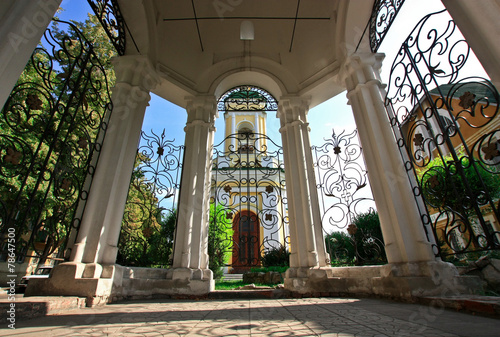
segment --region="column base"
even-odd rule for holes
[[[25,292],[25,296],[72,296],[85,297],[87,301],[86,304],[89,307],[103,305],[109,302],[112,292],[113,284],[116,274],[116,266],[112,265],[106,266],[102,266],[99,264],[90,264],[66,262],[56,266],[48,279],[31,279]]]
[[[460,276],[456,268],[450,263],[432,261],[430,262],[391,264],[379,266],[320,268],[291,268],[287,271],[285,279],[285,289],[304,295],[316,296],[363,295],[372,295],[410,300],[420,297],[435,296],[448,296],[466,294],[483,294],[483,287],[479,277],[471,276]]]
[[[122,299],[138,299],[158,297],[203,297],[215,289],[215,283],[211,270],[180,268],[174,269],[140,268],[125,267],[118,265],[108,265],[76,263],[67,262],[57,265],[48,279],[31,279],[24,296],[71,296],[86,297],[87,305],[91,307],[101,305]]]
[[[211,270],[183,268],[167,269],[147,268],[123,267],[123,276],[120,287],[113,290],[113,300],[124,299],[138,299],[160,297],[189,298],[195,298],[206,297],[209,293],[215,289],[215,282]]]

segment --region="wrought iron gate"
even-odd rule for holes
[[[386,105],[390,121],[407,170],[420,211],[424,227],[436,237],[435,254],[443,256],[489,250],[500,248],[499,212],[500,184],[499,170],[500,158],[500,120],[498,112],[499,93],[489,80],[478,76],[470,76],[472,54],[471,49],[446,11],[426,15],[418,24],[403,44],[392,66],[386,101]]]
[[[210,224],[210,232],[209,237],[211,249],[211,259],[215,258],[232,267],[234,272],[240,272],[248,269],[253,266],[260,266],[262,258],[271,252],[280,252],[287,253],[289,241],[287,207],[284,168],[282,157],[283,153],[282,148],[265,135],[257,133],[247,132],[229,135],[219,144],[215,146],[212,170]]]
[[[91,43],[87,41],[75,25],[57,20],[57,26],[47,29],[39,46],[35,49],[29,62],[1,112],[0,125],[0,232],[2,236],[2,260],[11,262],[13,254],[21,263],[27,256],[39,258],[39,264],[56,254],[58,258],[68,257],[71,241],[75,239],[100,151],[112,107],[106,71]]]
[[[152,267],[165,267],[171,263],[171,255],[173,250],[178,198],[184,152],[184,146],[175,145],[173,140],[166,140],[165,129],[159,136],[151,130],[151,134],[141,133],[141,140],[136,159],[135,168],[132,175],[122,225],[118,247],[119,249],[117,263],[127,266]]]
[[[357,138],[357,129],[350,133],[343,132],[338,135],[333,131],[332,138],[327,140],[321,147],[313,146],[312,150],[322,217],[322,226],[325,234],[327,251],[330,255],[332,265],[341,265],[354,263],[358,265],[367,264],[374,264],[386,262],[384,245],[373,198],[370,190],[369,183],[362,154],[362,149]],[[356,222],[361,226],[356,226]]]

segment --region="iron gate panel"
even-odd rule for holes
[[[122,223],[121,233],[118,245],[119,250],[117,263],[128,266],[151,267],[166,266],[171,264],[177,213],[178,194],[180,187],[184,150],[184,146],[175,145],[175,140],[167,140],[165,128],[159,136],[152,131],[149,133],[141,132],[141,140],[136,159],[135,167],[132,176]]]
[[[119,6],[117,0],[87,0],[95,15],[104,29],[106,33],[119,55],[125,55],[126,41],[125,31],[126,23],[124,20]]]
[[[41,262],[57,251],[58,258],[68,257],[71,241],[75,239],[100,151],[112,107],[106,73],[92,45],[73,24],[56,20],[59,26],[67,27],[66,32],[52,28],[47,29],[1,112],[0,125],[0,231],[2,235],[2,257],[4,262],[13,250],[21,263],[29,252]],[[11,238],[14,232],[15,244],[6,240]]]
[[[405,0],[376,0],[374,4],[369,22],[369,26],[370,28],[369,33],[370,47],[372,52],[376,53],[395,19]]]
[[[424,227],[428,233],[429,241],[434,242],[435,254],[443,256],[495,249],[499,249],[500,232],[498,227],[500,187],[499,167],[500,157],[500,120],[498,116],[499,93],[489,80],[476,76],[465,74],[471,63],[471,49],[445,10],[425,16],[417,25],[403,44],[392,66],[386,102],[389,118],[411,182]]]
[[[286,191],[282,148],[265,135],[257,133],[239,133],[229,135],[219,144],[214,147],[214,156],[212,166],[210,222],[214,232],[210,240],[216,236],[222,241],[216,254],[225,260],[226,265],[232,266],[235,271],[246,270],[253,266],[259,266],[265,253],[274,250],[284,249],[288,251],[289,239]]]
[[[357,135],[357,129],[350,133],[342,132],[337,135],[334,130],[331,137],[321,146],[312,146],[312,150],[320,205],[322,225],[326,240],[327,251],[333,264],[344,264],[355,263],[359,265],[366,264],[373,264],[387,262],[380,228],[358,228],[354,223],[361,217],[369,217],[378,221],[375,204],[370,190],[369,183],[361,148]]]

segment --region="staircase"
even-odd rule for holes
[[[243,274],[224,274],[223,279],[225,281],[239,281],[243,280]]]

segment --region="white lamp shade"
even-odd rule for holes
[[[240,39],[243,40],[254,40],[254,26],[252,22],[250,21],[242,21],[240,27]]]

